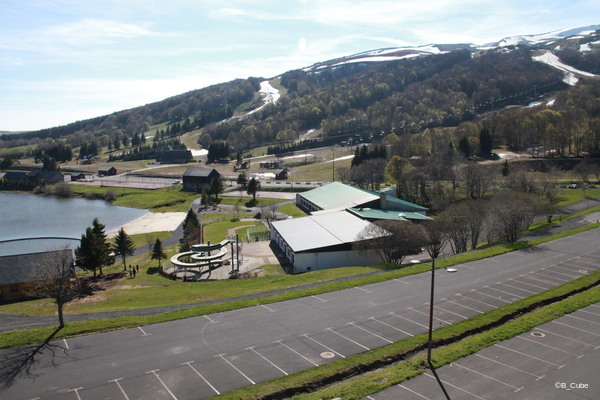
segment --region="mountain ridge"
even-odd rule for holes
[[[206,148],[215,140],[226,140],[239,152],[257,145],[295,142],[307,132],[317,130],[323,137],[362,132],[367,134],[416,133],[428,128],[457,126],[487,111],[513,104],[527,105],[541,95],[568,89],[565,83],[574,84],[581,78],[591,79],[600,72],[600,25],[560,30],[542,34],[513,36],[499,40],[493,48],[465,43],[384,48],[366,51],[317,63],[311,66],[289,71],[267,80],[286,93],[266,106],[260,100],[262,78],[239,79],[194,90],[153,103],[58,127],[12,135],[0,135],[0,146],[9,147],[33,143],[42,138],[65,138],[72,148],[94,141],[105,147],[110,143],[127,142],[154,127],[162,125],[159,137],[165,139],[195,129],[202,129],[200,144]],[[541,59],[545,51],[553,56]],[[244,117],[231,119],[235,115]]]

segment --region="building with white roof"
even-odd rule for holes
[[[276,221],[271,223],[271,239],[278,247],[293,266],[293,273],[347,266],[360,266],[371,265],[381,262],[381,259],[376,251],[359,251],[352,247],[359,239],[359,234],[372,223],[362,219],[349,212],[343,210],[324,213],[320,213],[301,218]]]
[[[382,261],[377,251],[359,251],[353,245],[360,240],[360,233],[375,221],[384,219],[402,221],[410,220],[417,221],[429,219],[426,215],[427,208],[378,192],[361,189],[340,183],[334,182],[309,191],[297,194],[296,199],[297,206],[312,215],[300,218],[271,222],[271,240],[292,265],[292,273],[347,266],[361,266],[377,264]]]

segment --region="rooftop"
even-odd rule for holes
[[[361,231],[371,223],[345,211],[337,211],[294,219],[290,219],[272,222],[273,227],[284,237],[287,243],[294,252],[298,252],[315,249],[328,247],[341,244],[351,243],[357,240]]]

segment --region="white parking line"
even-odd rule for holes
[[[494,362],[509,368],[528,374],[536,378],[536,381],[546,376],[544,375],[538,376],[532,373],[515,367],[501,362],[485,356],[483,356],[475,352],[475,356]]]
[[[221,393],[207,380],[191,365],[194,361],[190,361],[182,364],[183,365],[188,365],[204,382],[218,395]]]
[[[288,373],[281,368],[265,357],[257,351],[255,349],[253,345],[252,347],[245,348],[247,349],[245,350],[250,350],[266,361],[281,372],[285,375],[289,375]]]
[[[499,347],[506,350],[511,351],[524,356],[541,361],[557,367],[557,369],[564,367],[564,364],[560,365],[540,358],[521,352],[517,350],[512,349],[498,344],[494,344],[493,346]]]
[[[146,372],[147,374],[152,373],[159,381],[162,385],[172,397],[175,400],[177,400],[176,396],[174,395],[162,380],[157,373],[158,370],[159,372],[159,369],[155,370],[154,370]]]
[[[314,295],[309,296],[315,298],[324,303],[325,302],[329,301],[322,298],[315,295]]]
[[[129,398],[120,384],[119,381],[123,379],[121,378],[117,378],[119,379],[115,379],[108,381],[111,382],[115,382],[118,387],[126,400],[130,400]]]
[[[70,349],[66,340],[67,339],[63,339],[66,349],[69,350]]]
[[[480,310],[472,308],[473,307],[466,306],[459,303],[455,302],[451,300],[445,300],[449,303],[455,304],[456,305],[473,311],[479,313],[484,313],[485,311]]]
[[[595,313],[585,310],[580,309],[576,311],[590,314],[597,316],[600,316],[600,314]]]
[[[67,391],[69,392],[75,392],[76,395],[78,400],[81,400],[81,398],[78,392],[78,391],[83,389],[83,387],[80,387],[78,388],[73,389]]]
[[[464,319],[468,319],[469,318],[465,316],[457,313],[455,312],[450,311],[443,308],[439,305],[435,305],[435,308],[441,309],[443,311],[448,313],[453,314],[460,317]],[[446,301],[449,302],[451,301]]]
[[[392,312],[388,313],[397,317],[408,321],[420,326],[424,328],[428,328],[428,326],[421,324],[399,315],[394,312]]]
[[[410,336],[410,337],[414,337],[414,335],[407,332],[396,327],[392,325],[379,320],[374,317],[370,317],[368,318],[374,320],[374,321],[389,327],[393,329],[403,333]]]
[[[428,317],[429,315],[429,313],[427,313],[411,308],[413,307],[409,307],[406,309],[414,311]],[[448,325],[452,325],[453,324],[449,322],[434,316],[433,318],[442,322]]]
[[[410,283],[408,282],[403,281],[401,278],[396,278],[392,280],[397,281],[401,283],[406,285],[410,285]]]
[[[354,288],[362,291],[366,293],[372,293],[372,291],[365,289],[361,287],[356,286],[355,288],[354,286]]]
[[[561,335],[551,331],[537,327],[536,330],[551,334],[562,338],[576,342],[585,345],[583,346],[588,346],[594,348],[594,350],[596,350],[600,348],[600,346],[595,346],[591,344],[575,339],[572,338],[567,336]]]
[[[363,327],[358,325],[354,322],[351,322],[347,324],[350,325],[351,325],[368,333],[389,343],[393,343],[393,341],[391,341],[375,333],[370,331]]]
[[[367,350],[370,350],[370,348],[359,343],[343,335],[338,332],[334,331],[332,327],[324,329],[327,331],[329,331],[359,346]]]
[[[497,379],[493,377],[474,370],[470,368],[461,365],[455,362],[454,362],[450,364],[452,365],[456,365],[459,367],[480,375],[504,385],[509,387],[513,389],[515,393],[519,391],[524,388],[523,386],[519,387],[514,386]]]
[[[430,398],[426,397],[419,393],[401,384],[396,385],[420,397],[427,400],[431,400]]]
[[[541,275],[546,278],[549,279],[553,279],[562,282],[569,282],[571,279],[558,278],[554,276],[548,274],[549,271],[545,270],[541,270],[537,272],[537,275]]]
[[[270,312],[274,312],[276,311],[272,309],[265,305],[262,305],[260,306],[270,311]]]
[[[506,283],[503,283],[501,284],[517,290],[520,290],[527,293],[532,294],[536,294],[539,292],[536,292],[524,289],[514,286],[511,285]]]
[[[487,286],[487,285],[483,287],[485,288],[497,291],[508,295],[522,299],[525,297],[509,292],[499,289],[495,287]]]
[[[291,351],[298,355],[315,366],[318,366],[318,364],[303,355],[289,346],[282,342],[282,340],[278,340],[274,342],[279,344],[287,348]]]
[[[506,303],[511,303],[511,302],[498,297],[493,296],[489,294],[481,292],[481,291],[472,290],[472,291],[483,295],[494,299],[499,300]],[[496,308],[499,306],[494,306],[492,307]],[[483,288],[487,288],[487,285],[486,287]]]
[[[583,318],[571,315],[572,314],[566,314],[565,317],[568,317],[584,321],[585,322],[593,324],[600,325],[600,323],[588,320],[588,319]]]
[[[563,272],[556,271],[549,268],[555,268],[558,266],[553,266],[553,267],[542,269],[545,271],[553,273],[560,275],[563,275],[572,279],[574,279],[579,277],[582,275],[577,275],[567,274]]]
[[[447,385],[466,393],[481,400],[487,400],[470,392],[452,384],[448,382],[441,379],[439,380],[446,385]],[[424,375],[429,377],[433,379],[437,379],[435,377],[427,373],[424,373]]]
[[[470,297],[461,294],[457,294],[457,296],[461,296],[462,297],[479,303],[484,304],[493,308],[497,308],[497,306],[490,304],[480,300],[474,299]],[[471,290],[474,292],[475,292],[475,290]],[[477,293],[479,293],[478,291]]]
[[[548,288],[541,286],[535,285],[525,282],[524,282],[520,280],[512,279],[512,278],[508,280],[512,280],[521,284],[534,287],[540,289],[545,290],[549,289]],[[521,277],[526,277],[522,275]]]
[[[233,368],[239,373],[247,380],[253,385],[257,384],[256,383],[246,375],[228,360],[224,357],[225,353],[217,355],[214,357],[219,357]]]
[[[590,304],[589,307],[600,308],[600,305],[598,304]]]
[[[206,315],[203,316],[210,321],[210,322],[214,324],[215,323],[217,323],[217,321],[215,321]]]
[[[550,348],[554,350],[562,352],[566,354],[572,355],[577,357],[577,359],[579,359],[584,356],[583,355],[577,354],[561,349],[557,348],[553,346],[538,342],[534,340],[520,336],[516,336],[516,337],[536,344],[539,345]]]
[[[308,334],[302,334],[304,335],[299,335],[314,342],[318,344],[329,351],[335,354],[336,354],[342,358],[346,358],[345,356],[338,352],[332,349],[316,340],[311,337],[308,336]]]
[[[552,320],[554,321],[549,321],[550,323],[554,323],[566,326],[571,328],[574,329],[591,334],[596,336],[600,336],[600,334],[599,334],[592,332],[579,328],[567,324],[560,322],[556,321]]]
[[[556,282],[552,282],[542,279],[540,279],[540,277],[539,277],[532,274],[528,275],[527,279],[535,280],[536,281],[545,283],[551,286],[544,288],[547,290],[556,286]]]
[[[574,272],[572,268],[567,268],[562,266],[557,265],[552,267],[552,268],[556,268],[573,273],[577,271],[575,271]],[[574,276],[579,277],[583,275],[581,274],[577,275]]]
[[[140,327],[137,328],[142,332],[143,336],[148,336],[151,334],[148,334]]]

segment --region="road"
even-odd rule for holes
[[[0,397],[10,399],[148,399],[198,399],[278,377],[388,344],[427,331],[429,274],[421,274],[360,287],[282,302],[154,325],[51,342],[52,349],[43,349],[35,354],[35,362],[28,371],[18,369],[21,360],[27,361],[34,351],[34,347],[3,350],[0,354],[4,383],[12,372],[18,376],[0,393]],[[533,248],[461,265],[456,273],[439,272],[436,279],[436,328],[451,324],[542,291],[600,269],[600,230],[596,229]]]

